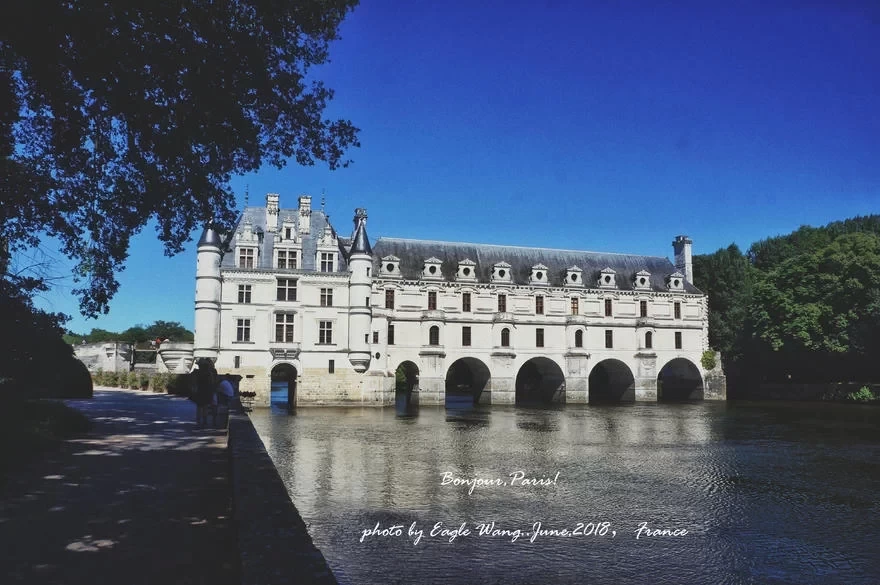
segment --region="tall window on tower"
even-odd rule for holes
[[[389,345],[393,345],[395,344],[394,335],[395,337],[394,325],[390,324],[389,323],[387,330],[387,344]]]
[[[544,329],[542,328],[537,328],[536,331],[536,347],[544,347]]]
[[[640,317],[644,318],[648,316],[648,310],[647,301],[645,300],[641,300],[640,303]]]
[[[501,347],[510,347],[510,331],[507,327],[501,330]]]
[[[605,315],[606,316],[608,317],[612,316],[612,300],[610,299],[605,299],[604,301]]]
[[[294,339],[294,314],[278,313],[275,320],[275,342],[292,343]]]
[[[332,344],[332,321],[319,321],[319,337],[318,344]]]
[[[394,309],[394,289],[387,289],[385,292],[385,309]]]
[[[498,312],[506,312],[507,307],[506,300],[506,295],[502,294],[498,294]]]
[[[428,310],[436,310],[437,306],[437,295],[436,291],[428,291]]]
[[[539,295],[535,297],[535,310],[538,315],[544,314],[544,296]]]
[[[333,290],[330,288],[321,288],[320,293],[320,306],[325,307],[329,307],[333,306]]]
[[[429,330],[429,345],[434,346],[439,346],[439,326],[432,326]]]
[[[605,347],[608,348],[613,348],[613,331],[611,330],[606,330],[605,333]]]
[[[575,333],[575,347],[578,348],[582,348],[583,346],[583,330],[577,330]]]
[[[462,346],[471,346],[471,326],[462,326]]]
[[[250,328],[251,324],[250,319],[237,319],[236,334],[236,341],[241,342],[250,342]]]
[[[462,295],[462,312],[471,312],[471,293],[465,291]]]
[[[681,306],[680,302],[675,302],[674,305],[674,318],[677,319],[681,319]]]
[[[334,272],[334,254],[322,252],[320,256],[321,256],[320,267],[320,272]]]
[[[675,349],[682,349],[682,333],[680,332],[675,332],[674,338],[675,344]]]
[[[276,300],[281,301],[296,301],[297,297],[297,279],[278,279],[276,292],[277,290]]]
[[[571,300],[571,315],[575,315],[579,314],[579,299],[576,297],[572,297]]]
[[[239,248],[238,268],[254,268],[255,249],[251,248]]]

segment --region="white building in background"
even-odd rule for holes
[[[692,285],[691,239],[680,235],[673,241],[675,264],[660,257],[434,241],[381,238],[372,246],[366,233],[366,210],[357,209],[351,238],[339,238],[322,210],[312,209],[310,196],[300,196],[297,209],[280,209],[278,194],[267,194],[266,207],[247,207],[233,233],[225,237],[208,228],[198,243],[194,358],[213,358],[219,372],[243,376],[239,388],[256,392],[256,405],[269,405],[271,380],[289,380],[289,400],[294,404],[388,405],[395,402],[395,388],[422,404],[442,404],[451,396],[465,396],[479,403],[504,404],[539,402],[585,403],[598,400],[651,401],[686,398],[726,399],[724,379],[719,367],[706,371],[701,359],[708,348],[707,297]]]

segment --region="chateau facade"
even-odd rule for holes
[[[219,372],[241,376],[240,389],[256,392],[255,405],[269,406],[272,388],[287,385],[286,399],[292,405],[322,404],[389,405],[403,397],[423,405],[463,400],[489,404],[584,403],[595,401],[655,401],[665,399],[726,399],[723,373],[701,359],[708,348],[707,297],[692,285],[691,240],[681,235],[673,241],[675,264],[661,257],[386,238],[371,244],[366,231],[366,211],[357,209],[351,238],[339,238],[323,211],[311,208],[311,197],[300,196],[297,209],[280,209],[278,194],[267,194],[266,207],[247,207],[233,233],[225,237],[208,228],[198,243],[194,358],[213,358]]]

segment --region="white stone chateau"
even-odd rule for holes
[[[241,376],[240,389],[256,392],[257,406],[269,406],[271,382],[287,381],[289,404],[389,405],[402,395],[423,405],[468,401],[491,404],[584,403],[595,401],[653,401],[669,399],[726,399],[720,365],[707,372],[700,359],[708,348],[707,297],[692,285],[691,239],[680,235],[673,241],[675,264],[660,257],[433,241],[381,238],[371,245],[366,230],[366,211],[357,209],[351,238],[338,237],[322,210],[312,209],[310,196],[300,196],[297,209],[280,209],[278,194],[267,194],[266,207],[247,207],[233,233],[225,236],[207,228],[198,243],[194,358],[214,358],[218,371]]]

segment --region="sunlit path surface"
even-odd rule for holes
[[[0,583],[93,584],[213,583],[236,583],[234,540],[230,523],[230,506],[224,431],[196,428],[193,403],[179,397],[128,390],[96,389],[93,400],[67,401],[94,421],[89,435],[66,442],[62,449],[12,474],[0,489]]]

